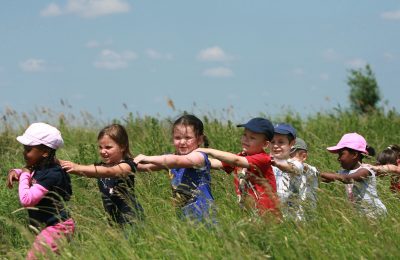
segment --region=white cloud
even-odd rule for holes
[[[157,51],[153,49],[147,49],[146,52],[147,56],[151,59],[158,60],[171,60],[173,59],[173,55],[169,53],[164,53],[164,54]]]
[[[230,55],[226,54],[225,51],[218,46],[214,46],[200,51],[201,52],[197,55],[197,59],[201,61],[229,61],[233,59]]]
[[[400,20],[400,10],[395,10],[397,11],[389,11],[381,13],[381,18],[387,20]]]
[[[40,12],[40,15],[45,17],[54,16],[58,16],[62,14],[62,10],[61,9],[58,5],[54,3],[50,3],[47,7]]]
[[[131,8],[130,7],[129,3],[123,0],[68,0],[67,4],[61,8],[59,5],[52,3],[43,9],[40,13],[43,16],[56,16],[68,14],[77,15],[86,18],[92,18],[105,15],[109,15],[117,13],[122,13],[129,12]]]
[[[213,68],[210,68],[203,71],[203,75],[209,77],[229,77],[233,76],[233,73],[231,69],[224,67],[217,67]]]
[[[359,58],[356,58],[349,60],[345,62],[345,66],[346,65],[351,68],[356,69],[362,68],[366,66],[367,62],[364,60]]]
[[[94,17],[111,14],[118,13],[129,12],[130,8],[129,4],[123,1],[119,0],[69,0],[66,9],[66,11],[70,13],[77,14],[83,17]]]
[[[127,67],[130,61],[137,59],[137,55],[136,53],[131,51],[127,51],[119,53],[115,51],[107,49],[103,49],[105,50],[102,50],[98,59],[94,62],[94,66],[98,68],[113,70],[117,69],[121,69]]]
[[[45,70],[45,67],[46,63],[44,60],[31,58],[20,63],[20,67],[23,71],[30,72],[37,72]]]
[[[394,54],[390,52],[385,52],[383,56],[384,56],[385,60],[390,61],[395,60],[395,58],[396,58]]]
[[[297,68],[293,69],[292,73],[297,76],[302,76],[306,73],[305,72],[303,68]]]
[[[328,61],[334,61],[339,59],[339,55],[337,54],[335,50],[330,48],[330,49],[325,50],[322,55],[325,60]]]

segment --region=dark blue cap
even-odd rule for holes
[[[262,118],[254,118],[250,120],[245,124],[240,124],[236,126],[239,127],[244,127],[249,130],[256,133],[260,133],[265,134],[268,140],[272,140],[274,133],[274,129],[273,125],[269,120]]]
[[[274,128],[274,132],[280,134],[289,135],[289,134],[296,138],[296,131],[294,127],[289,124],[285,123],[278,123],[280,124],[276,124]]]

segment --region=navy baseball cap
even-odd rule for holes
[[[260,133],[265,134],[268,140],[272,140],[274,133],[274,127],[272,123],[267,119],[261,118],[257,117],[259,118],[254,118],[250,120],[245,124],[240,124],[236,126],[239,127],[243,127],[251,131],[256,133]]]
[[[296,131],[294,127],[289,124],[285,123],[277,123],[274,128],[274,132],[280,134],[289,135],[289,134],[296,138]]]

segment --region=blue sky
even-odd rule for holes
[[[33,1],[13,0],[1,2],[0,16],[0,113],[4,114],[9,107],[19,112],[29,112],[43,106],[58,112],[85,111],[102,118],[120,118],[130,111],[144,115],[173,116],[183,110],[199,113],[226,113],[231,110],[236,120],[261,114],[276,115],[287,107],[304,115],[331,109],[336,106],[349,107],[347,81],[348,69],[356,69],[370,64],[377,78],[383,98],[389,105],[399,110],[400,90],[400,1],[344,0],[330,1],[205,0],[199,1],[182,0],[154,1],[96,0]],[[167,100],[172,100],[176,109],[174,112]]]

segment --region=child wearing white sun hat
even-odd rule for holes
[[[32,247],[28,253],[27,259],[35,259],[40,256],[42,257],[50,250],[57,253],[59,248],[60,241],[63,239],[69,240],[74,232],[75,226],[74,222],[64,204],[64,202],[69,200],[72,194],[71,182],[69,176],[61,167],[57,162],[55,157],[57,149],[63,145],[63,140],[60,131],[56,128],[50,125],[43,123],[32,123],[26,130],[23,135],[17,137],[18,142],[24,145],[23,155],[25,160],[25,167],[10,170],[8,175],[7,184],[9,188],[13,188],[13,182],[18,180],[19,184],[18,190],[20,202],[28,211],[30,225],[39,233],[36,237]]]

